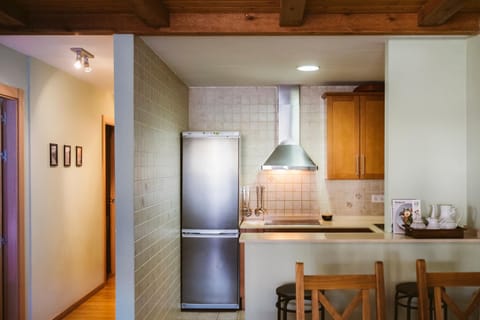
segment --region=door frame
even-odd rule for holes
[[[106,115],[102,115],[102,194],[104,195],[103,199],[103,228],[104,236],[103,247],[104,257],[105,257],[103,270],[104,274],[105,283],[108,281],[106,253],[107,251],[106,243],[107,245],[107,235],[106,228],[107,226],[106,215],[107,197],[105,197],[107,188],[106,187],[107,177],[106,150],[107,145],[106,126],[115,126],[114,118]]]
[[[16,143],[17,149],[17,194],[16,196],[18,213],[16,222],[17,226],[17,250],[13,265],[17,275],[16,286],[18,286],[16,294],[11,294],[16,291],[7,287],[7,294],[10,299],[14,299],[15,303],[18,307],[17,312],[20,320],[25,319],[25,253],[25,213],[24,192],[25,188],[24,173],[24,93],[22,89],[11,87],[0,83],[0,95],[5,98],[11,100],[16,100],[17,106],[16,110],[17,124],[17,139]],[[6,247],[8,248],[8,242]]]

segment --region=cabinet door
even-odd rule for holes
[[[327,96],[327,179],[358,179],[359,175],[359,97],[351,95],[345,96],[341,95],[337,96]]]
[[[361,146],[360,151],[360,179],[384,179],[384,95],[366,95],[360,97],[360,142]]]

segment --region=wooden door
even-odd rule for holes
[[[0,318],[4,319],[4,300],[5,296],[4,283],[4,252],[3,254],[4,248],[3,240],[4,236],[4,220],[3,195],[3,166],[0,159]],[[0,151],[4,149],[3,136],[4,138],[4,125],[0,124]],[[0,115],[4,114],[4,104],[5,100],[0,96]]]
[[[359,97],[354,95],[327,95],[326,99],[327,105],[327,179],[358,179],[360,171],[359,164],[359,124],[359,111]]]
[[[360,177],[362,179],[384,179],[384,95],[362,95],[360,98]]]
[[[105,255],[105,281],[107,281],[109,277],[114,276],[116,271],[115,258],[116,245],[115,238],[116,234],[115,229],[115,160],[114,123],[114,119],[104,115],[102,117],[102,163],[104,194],[104,219],[105,223],[104,227],[105,235],[104,249]]]
[[[21,258],[20,254],[21,248],[21,228],[19,199],[19,134],[18,111],[18,100],[4,97],[1,104],[1,151],[0,163],[1,163],[1,186],[2,195],[1,199],[2,209],[1,238],[2,278],[2,311],[4,319],[20,319],[20,300],[21,282],[20,278]]]
[[[107,244],[108,248],[107,249],[108,254],[107,261],[107,276],[113,276],[115,272],[115,222],[115,163],[114,152],[115,148],[114,139],[114,125],[108,125],[105,127],[106,131],[106,173],[107,179],[106,179],[107,213],[107,237],[108,235]]]

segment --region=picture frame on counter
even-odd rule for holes
[[[397,234],[405,234],[405,229],[412,224],[416,217],[421,218],[421,201],[417,199],[392,199],[392,216],[393,232]]]
[[[50,143],[49,146],[49,161],[50,167],[54,167],[58,166],[58,144],[52,143]]]
[[[83,164],[83,150],[82,146],[76,146],[76,165],[77,167],[81,167]]]
[[[64,167],[70,167],[71,165],[71,146],[69,145],[64,145],[63,155],[64,157]]]

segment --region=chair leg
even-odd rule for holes
[[[413,297],[408,297],[407,304],[407,320],[410,320],[411,318],[411,299],[412,301]]]
[[[395,297],[394,315],[394,320],[397,320],[398,318],[398,292],[396,292]]]
[[[286,299],[284,300],[283,311],[283,320],[287,320],[287,307],[290,300]]]
[[[278,296],[276,305],[277,309],[277,320],[281,320],[281,309],[282,303],[281,305],[281,300],[280,296]]]

